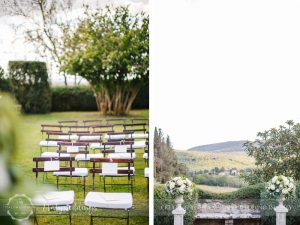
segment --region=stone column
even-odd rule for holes
[[[279,204],[278,206],[274,208],[274,209],[276,213],[276,225],[286,225],[286,215],[288,211],[288,209],[283,205],[284,199],[285,201],[284,197],[280,197]]]
[[[174,216],[174,225],[184,225],[184,215],[186,211],[182,208],[181,204],[184,202],[183,197],[184,196],[180,196],[175,199],[176,206],[177,205],[176,209],[173,210],[172,213]]]

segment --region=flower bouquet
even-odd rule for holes
[[[279,176],[275,176],[270,180],[268,184],[267,189],[270,194],[274,196],[280,196],[285,198],[293,195],[295,190],[295,186],[293,178],[281,175]]]
[[[175,177],[173,178],[165,184],[165,189],[168,194],[174,197],[182,196],[184,195],[188,195],[192,194],[194,186],[194,185],[188,178],[182,177]]]

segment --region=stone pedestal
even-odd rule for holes
[[[274,209],[276,213],[276,225],[286,225],[286,215],[288,211],[288,210],[283,204],[283,203],[285,199],[284,197],[280,197],[279,201],[279,205],[276,207]]]
[[[186,211],[182,208],[181,204],[184,202],[183,197],[184,196],[180,196],[175,199],[175,202],[177,206],[172,212],[172,213],[174,216],[174,225],[184,225],[184,215]]]

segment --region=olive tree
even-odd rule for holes
[[[130,110],[135,99],[142,85],[149,82],[149,30],[148,32],[149,17],[144,12],[134,13],[130,12],[129,8],[124,6],[119,6],[114,9],[111,5],[95,11],[86,10],[84,18],[79,21],[75,32],[71,33],[65,35],[64,43],[65,49],[61,59],[63,63],[61,70],[68,73],[79,75],[87,80],[90,84],[94,93],[99,111],[103,114],[111,114],[118,115],[127,114]]]
[[[300,124],[292,121],[287,121],[286,125],[282,125],[278,128],[274,128],[257,134],[257,138],[253,141],[247,141],[244,145],[249,156],[255,157],[257,167],[247,174],[244,174],[243,176],[247,182],[251,184],[261,182],[265,182],[271,179],[274,175],[278,175],[282,174],[284,175],[291,176],[298,180],[300,179]]]

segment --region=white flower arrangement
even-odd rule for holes
[[[279,176],[275,176],[270,180],[268,184],[267,189],[273,196],[282,196],[287,197],[293,195],[295,190],[295,186],[293,178],[281,175]]]
[[[165,184],[165,189],[168,194],[176,197],[182,195],[187,195],[192,194],[194,186],[194,185],[188,178],[182,177],[175,177],[173,178]]]

